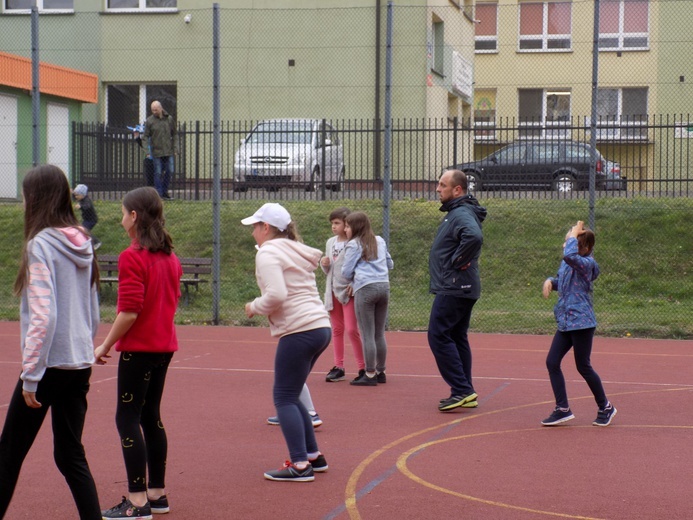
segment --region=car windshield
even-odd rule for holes
[[[246,140],[246,143],[255,144],[279,143],[294,144],[303,144],[310,143],[311,137],[312,123],[309,121],[277,121],[277,122],[259,123]]]

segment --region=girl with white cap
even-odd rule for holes
[[[308,411],[299,398],[308,376],[316,361],[331,341],[331,328],[328,314],[319,296],[314,273],[322,256],[322,251],[303,244],[288,211],[278,203],[267,203],[251,216],[240,221],[245,225],[252,225],[252,235],[257,242],[256,277],[262,295],[245,305],[246,316],[264,315],[268,317],[271,334],[279,338],[275,359],[275,373],[273,396],[279,422],[289,450],[290,459],[280,469],[265,472],[264,477],[270,480],[308,482],[314,480],[314,472],[325,472],[328,468],[325,458],[319,451],[311,418]]]

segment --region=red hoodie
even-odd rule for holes
[[[174,252],[169,255],[161,251],[153,253],[134,243],[120,254],[118,262],[118,276],[119,284],[118,291],[117,312],[130,312],[138,314],[136,321],[123,337],[115,345],[116,351],[148,352],[164,353],[178,351],[178,345],[174,323],[174,318],[180,296],[180,279],[182,275],[182,267]]]

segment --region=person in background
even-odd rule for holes
[[[440,211],[447,213],[439,225],[429,253],[430,292],[435,295],[429,318],[428,341],[439,371],[445,382],[451,388],[450,396],[439,400],[438,410],[445,413],[458,407],[473,408],[478,406],[478,395],[474,389],[472,379],[472,353],[468,338],[468,332],[472,310],[481,293],[479,262],[483,240],[481,225],[488,213],[472,195],[467,193],[467,179],[465,174],[458,170],[448,170],[440,177],[437,190],[441,204]]]
[[[334,366],[326,376],[326,382],[337,382],[345,379],[345,365],[344,361],[345,339],[345,330],[350,340],[358,369],[357,380],[364,375],[365,365],[362,342],[355,313],[354,299],[350,293],[350,283],[342,277],[341,272],[344,260],[344,252],[348,239],[345,230],[346,225],[345,220],[351,211],[344,206],[331,212],[329,219],[333,236],[326,241],[325,255],[321,260],[321,267],[326,276],[326,285],[324,299],[325,307],[329,311],[333,332]]]
[[[290,457],[281,468],[264,472],[264,478],[274,481],[310,482],[314,480],[314,473],[327,471],[328,467],[325,457],[319,450],[311,417],[300,397],[308,376],[318,358],[330,343],[331,335],[329,316],[319,296],[314,274],[323,252],[302,243],[295,224],[287,210],[278,203],[266,203],[251,216],[240,221],[243,225],[252,226],[252,235],[258,246],[255,260],[257,284],[262,295],[245,304],[245,313],[248,318],[258,315],[268,316],[272,336],[279,337],[275,358],[273,397],[282,432],[285,438]]]
[[[146,119],[142,145],[144,149],[148,150],[154,165],[154,179],[156,189],[162,199],[168,200],[172,198],[169,193],[169,184],[174,173],[175,163],[175,157],[178,152],[178,144],[176,124],[172,116],[165,111],[160,102],[155,100],[151,104],[151,115]]]
[[[55,462],[71,490],[81,520],[101,520],[97,491],[85,454],[82,437],[87,409],[87,398],[94,359],[93,344],[99,323],[98,279],[99,275],[90,237],[84,231],[74,214],[67,177],[57,166],[41,165],[27,172],[22,184],[24,204],[24,246],[14,287],[15,293],[21,297],[20,316],[22,370],[9,403],[0,440],[0,518],[4,518],[16,486],[22,464],[38,433],[50,408]],[[30,514],[28,503],[23,503],[21,517],[40,518],[46,514]]]
[[[101,241],[92,234],[92,230],[98,222],[98,216],[92,201],[88,194],[88,187],[83,184],[78,184],[73,191],[73,195],[76,201],[75,207],[80,210],[82,218],[82,226],[91,234],[94,250],[97,250],[101,245]]]
[[[578,221],[567,233],[563,246],[563,257],[556,277],[546,279],[543,285],[542,292],[544,298],[548,298],[553,290],[558,291],[559,298],[554,308],[557,327],[546,361],[556,405],[551,415],[542,421],[543,426],[555,426],[574,419],[568,400],[565,381],[561,368],[562,360],[572,347],[577,369],[588,385],[598,406],[598,414],[592,425],[605,427],[610,424],[617,411],[607,398],[600,377],[593,369],[590,360],[594,333],[596,328],[596,319],[593,307],[593,283],[600,274],[599,266],[592,255],[595,242],[595,235],[591,230],[584,227],[583,221]]]
[[[342,276],[352,284],[349,288],[349,294],[354,296],[355,311],[363,343],[365,366],[365,372],[350,382],[352,386],[374,386],[386,383],[386,368],[387,346],[385,335],[390,292],[389,279],[389,270],[394,268],[394,264],[383,238],[374,234],[368,216],[362,212],[352,212],[345,219],[345,232],[349,240],[345,247]]]
[[[133,132],[134,139],[141,149],[145,151],[145,157],[143,163],[143,171],[145,179],[145,185],[151,187],[156,187],[154,179],[155,177],[153,160],[151,156],[151,151],[149,148],[145,149],[142,140],[142,135],[144,132],[144,125],[139,124],[133,127],[128,126],[127,128]]]
[[[131,245],[120,254],[118,261],[118,293],[116,318],[104,341],[95,349],[96,364],[105,364],[110,357],[109,352],[114,347],[120,354],[118,366],[116,424],[120,438],[127,476],[128,496],[119,504],[102,512],[103,519],[132,518],[151,519],[152,513],[168,513],[170,508],[165,489],[165,478],[168,449],[167,435],[161,417],[160,407],[169,365],[178,345],[174,319],[180,297],[181,264],[174,252],[172,238],[166,229],[161,199],[153,188],[141,187],[127,193],[122,202],[122,225],[131,240]]]
[[[316,411],[312,399],[308,386],[305,383],[299,397],[300,401],[308,411],[314,428],[321,426],[323,422]],[[276,426],[280,424],[278,416],[270,416],[267,420],[268,424]]]

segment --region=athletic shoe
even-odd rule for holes
[[[363,375],[360,377],[351,381],[349,385],[360,386],[377,386],[378,382],[377,381],[377,376],[369,377],[364,371]]]
[[[377,381],[377,383],[381,384],[385,384],[387,381],[387,380],[385,372],[379,372],[376,377]]]
[[[149,501],[142,507],[138,507],[132,504],[129,499],[123,496],[121,503],[107,510],[101,512],[103,520],[126,518],[134,520],[152,520],[152,513]]]
[[[569,409],[566,411],[561,410],[559,407],[556,407],[550,416],[543,420],[541,424],[545,426],[554,426],[568,421],[574,419],[574,415]]]
[[[454,395],[446,399],[442,400],[439,404],[439,411],[445,412],[472,402],[477,400],[478,395],[473,392],[472,393],[461,395]]]
[[[312,467],[314,472],[326,472],[328,469],[328,465],[325,458],[323,454],[321,454],[315,459],[309,461]]]
[[[314,470],[311,464],[309,464],[302,470],[300,470],[289,461],[286,461],[282,467],[278,469],[265,472],[264,477],[269,480],[278,481],[310,482],[314,480]]]
[[[360,369],[357,376],[351,381],[355,381],[361,379],[365,374],[365,369]]]
[[[345,373],[344,369],[334,366],[326,376],[326,382],[336,382],[341,381],[345,379]]]
[[[610,403],[605,409],[599,409],[597,417],[592,425],[604,427],[609,425],[617,412],[616,408]]]
[[[462,407],[473,408],[477,407],[478,405],[478,394],[477,397],[474,401],[471,401],[462,405]],[[439,403],[442,403],[448,400],[450,398],[444,398],[440,399]]]
[[[151,510],[153,514],[164,514],[169,512],[170,510],[169,504],[166,495],[163,495],[157,499],[149,499]]]
[[[317,413],[316,415],[311,415],[311,418],[314,428],[316,428],[322,425],[324,423],[323,422]],[[268,424],[277,426],[280,425],[279,418],[276,416],[272,416],[267,419]]]

